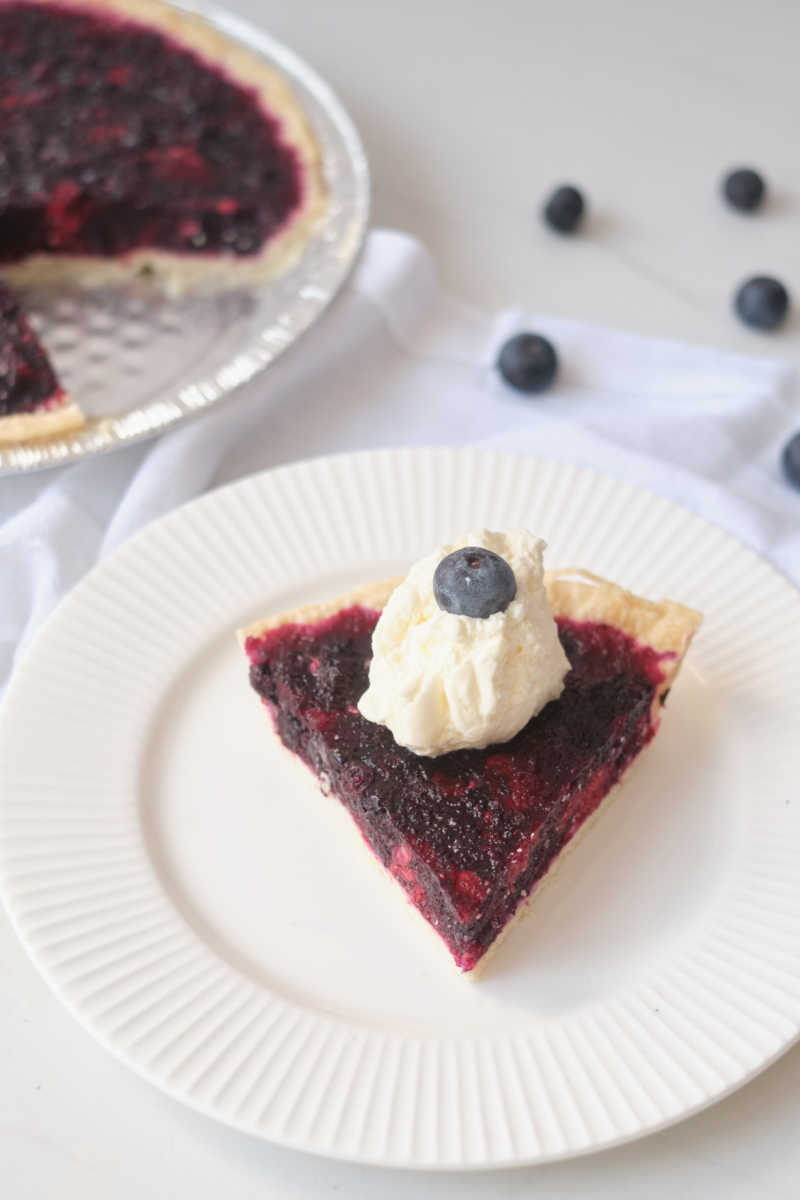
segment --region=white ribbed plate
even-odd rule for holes
[[[0,850],[8,910],[31,956],[72,1013],[124,1061],[172,1095],[238,1128],[299,1148],[376,1163],[412,1166],[488,1166],[563,1158],[639,1136],[694,1112],[749,1079],[797,1038],[800,1015],[800,737],[800,595],[763,561],[720,531],[669,502],[584,470],[525,458],[464,451],[400,451],[324,459],[277,470],[204,497],[152,526],[91,573],[52,617],[11,684],[0,729]],[[603,818],[566,861],[478,982],[462,978],[394,884],[375,870],[343,812],[278,748],[253,694],[232,630],[261,614],[333,595],[357,582],[397,572],[430,546],[482,523],[499,528],[526,525],[549,538],[549,565],[583,565],[653,597],[667,595],[705,610],[706,619],[672,695],[661,732]]]

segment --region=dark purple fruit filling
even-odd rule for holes
[[[288,624],[247,643],[251,684],[268,706],[284,744],[301,757],[346,806],[370,846],[445,941],[461,969],[473,968],[530,890],[654,732],[651,710],[656,688],[663,677],[658,654],[608,625],[559,619],[559,634],[571,666],[561,698],[551,703],[509,742],[482,750],[462,750],[434,758],[420,757],[397,745],[389,729],[362,718],[355,705],[367,687],[375,613],[355,606],[313,626]]]
[[[0,417],[31,412],[47,402],[48,406],[58,403],[63,397],[58,381],[47,356],[23,313],[19,300],[13,292],[0,282]]]
[[[226,252],[240,257],[255,254],[301,202],[301,181],[296,156],[281,140],[279,125],[263,111],[255,91],[240,86],[167,37],[113,14],[55,5],[12,3],[0,5],[0,262],[14,262],[34,253],[117,256],[145,246],[192,253]]]

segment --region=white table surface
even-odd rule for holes
[[[796,49],[800,35],[800,8],[785,0],[748,5],[720,0],[674,0],[668,5],[579,0],[567,5],[539,0],[407,0],[395,6],[369,0],[232,0],[231,7],[259,21],[315,64],[335,86],[361,129],[373,170],[375,222],[414,232],[434,251],[446,286],[484,307],[511,304],[744,350],[779,354],[800,364],[800,160],[796,145]],[[200,1117],[160,1094],[123,1068],[73,1022],[35,974],[4,920],[0,921],[0,1195],[9,1200],[133,1200],[341,1196],[370,1199],[519,1197],[668,1200],[769,1198],[795,1200],[800,1174],[800,1048],[795,1049],[748,1087],[691,1121],[628,1147],[572,1162],[497,1174],[409,1175],[329,1162],[268,1146]],[[797,296],[797,312],[778,336],[757,335],[741,327],[730,313],[730,294],[741,277],[775,272]],[[581,238],[562,239],[543,230],[536,215],[546,189],[565,179],[585,187],[593,215]],[[725,166],[747,162],[762,168],[772,187],[764,213],[750,219],[725,210],[717,198],[717,182]]]

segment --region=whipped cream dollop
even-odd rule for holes
[[[509,740],[543,707],[561,694],[569,663],[561,645],[543,583],[542,556],[546,543],[526,530],[501,533],[479,530],[459,542],[444,546],[417,562],[389,599],[374,630],[368,688],[358,704],[364,718],[387,726],[401,745],[420,755],[435,756],[460,748],[480,748]],[[516,577],[516,595],[505,609],[482,619],[443,611],[434,598],[434,573],[442,558],[463,546],[481,546],[507,560]]]

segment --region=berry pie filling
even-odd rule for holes
[[[662,664],[666,657],[613,626],[599,622],[557,618],[558,637],[569,664],[562,691],[508,741],[479,749],[461,749],[429,758],[400,746],[389,729],[362,716],[357,705],[367,688],[374,630],[380,613],[355,605],[313,624],[284,624],[246,641],[251,683],[269,710],[283,744],[300,757],[346,807],[371,849],[404,889],[409,899],[441,936],[462,971],[472,969],[567,844],[656,731],[654,698],[665,677]]]
[[[14,293],[0,282],[0,417],[49,410],[63,403],[65,396],[47,356],[28,322]]]
[[[109,11],[72,6],[12,2],[0,5],[0,101],[3,132],[0,150],[0,262],[13,263],[40,251],[50,255],[123,256],[144,247],[176,253],[255,256],[301,205],[303,197],[302,171],[294,150],[283,142],[279,121],[264,110],[256,90],[239,84],[166,35]]]

